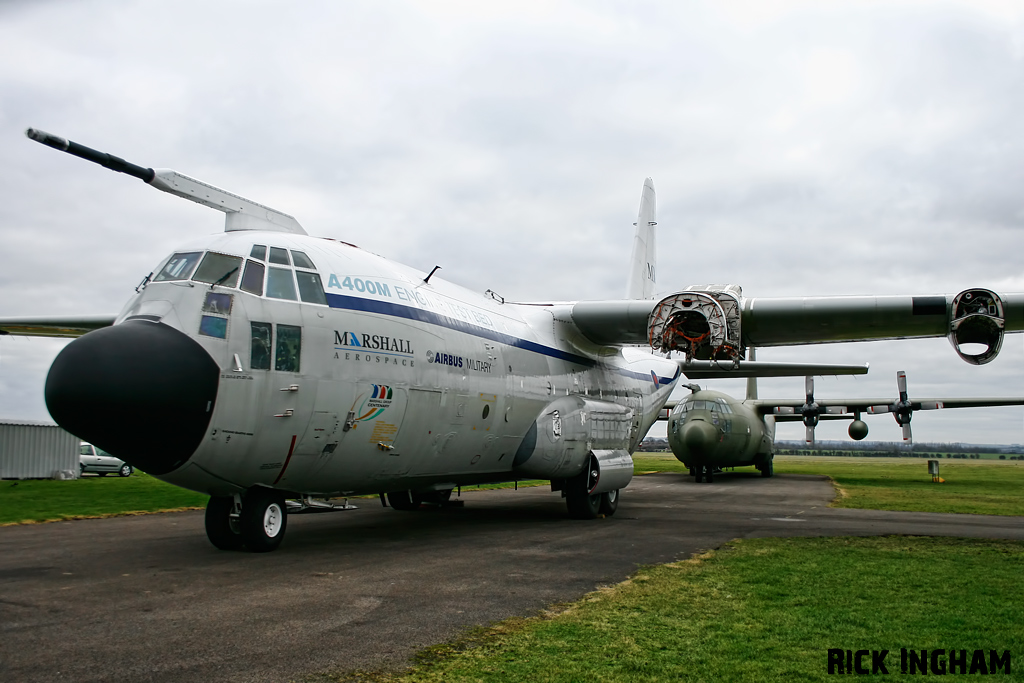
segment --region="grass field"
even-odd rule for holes
[[[928,475],[926,461],[918,459],[778,456],[775,467],[778,473],[823,474],[833,477],[840,494],[833,504],[838,507],[936,512],[955,512],[985,514],[1024,515],[1024,461],[962,460],[942,461],[940,467],[945,483],[935,484]],[[0,525],[147,512],[205,506],[207,497],[172,486],[140,472],[128,478],[87,476],[74,481],[52,481],[48,480],[0,481]],[[683,465],[670,454],[638,453],[634,455],[635,472],[685,472]],[[464,488],[506,488],[514,484],[496,484]],[[548,485],[542,481],[522,481],[519,486]]]
[[[1019,568],[1024,564],[1024,542],[982,540],[884,537],[870,538],[760,539],[737,541],[697,559],[642,569],[627,582],[589,594],[576,603],[553,608],[541,617],[509,620],[421,653],[417,667],[403,676],[367,673],[360,679],[382,681],[697,681],[827,680],[827,649],[890,650],[885,662],[890,675],[900,675],[900,649],[953,649],[984,650],[1009,650],[1014,658],[1011,680],[1022,680],[1020,658],[1024,653],[1024,623],[1019,613],[1024,594]]]
[[[205,507],[208,497],[173,486],[137,471],[131,477],[123,478],[115,476],[86,476],[76,480],[63,481],[41,480],[0,481],[0,526],[8,524],[106,516],[139,512],[150,512],[195,507]]]
[[[1024,515],[1024,462],[989,460],[941,460],[939,471],[945,483],[933,483],[927,469],[927,461],[920,459],[828,457],[802,456],[776,456],[774,468],[776,473],[825,474],[834,480],[841,494],[832,505],[846,508],[1009,515]],[[687,471],[671,454],[638,453],[634,455],[636,471]]]

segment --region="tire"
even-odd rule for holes
[[[285,534],[287,523],[287,513],[283,495],[273,490],[256,488],[250,490],[244,498],[240,522],[241,537],[246,547],[253,552],[269,552],[275,550],[280,544]]]
[[[134,470],[133,470],[132,466],[128,464],[123,464],[118,473],[120,477],[127,477],[131,476]]]
[[[208,502],[205,515],[205,527],[208,538],[215,547],[221,550],[237,550],[242,548],[243,540],[239,530],[239,521],[229,518],[233,507],[233,497],[219,497],[213,496]]]
[[[584,470],[578,475],[567,480],[565,490],[567,507],[570,518],[583,520],[596,518],[599,512],[602,500],[602,494],[588,494],[596,484],[597,472],[593,456]]]
[[[419,509],[422,500],[420,496],[412,494],[409,490],[403,491],[391,492],[387,493],[387,500],[389,505],[394,509],[400,511],[411,511]]]
[[[690,476],[696,476],[696,468],[694,467],[688,467],[688,472]]]
[[[713,483],[713,472],[714,468],[712,466],[704,465],[701,468],[703,475],[705,483]],[[700,479],[697,480],[700,481]]]
[[[614,490],[600,494],[600,500],[599,513],[608,516],[612,516],[616,511],[618,506],[620,495],[620,490]]]
[[[760,469],[761,477],[766,478],[773,476],[773,460],[768,460]]]
[[[443,506],[450,501],[453,490],[448,488],[447,490],[433,491],[427,492],[419,496],[423,502],[432,505]]]
[[[695,483],[701,483],[703,479],[703,466],[695,466],[694,470]]]

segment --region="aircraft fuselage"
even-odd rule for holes
[[[766,421],[756,410],[725,394],[709,390],[702,390],[693,393],[674,408],[668,419],[668,440],[674,455],[689,468],[715,468],[760,465],[771,461],[774,437],[774,423],[769,416]]]
[[[580,450],[635,447],[651,427],[680,374],[676,363],[638,350],[595,346],[577,333],[569,321],[568,305],[507,305],[423,274],[341,242],[285,233],[235,231],[199,240],[178,250],[154,271],[156,277],[128,302],[112,327],[92,333],[67,346],[68,360],[56,362],[47,383],[47,402],[59,422],[63,413],[83,415],[79,435],[170,483],[219,497],[259,486],[314,496],[436,488],[519,478],[531,454],[523,451],[524,438],[549,405],[567,396],[620,410],[619,430],[588,429],[589,409],[562,411],[564,420],[580,420],[574,431],[568,423],[554,456],[583,468]],[[103,372],[89,396],[70,399],[64,385],[93,384],[84,372]],[[194,378],[164,366],[164,355],[194,359]],[[82,342],[102,334],[123,337],[93,352]],[[160,334],[160,343],[136,341],[129,335]]]

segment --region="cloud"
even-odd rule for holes
[[[170,4],[56,1],[0,4],[0,315],[117,312],[137,284],[175,245],[222,228],[220,215],[26,141],[21,130],[35,125],[146,166],[171,167],[292,214],[312,233],[342,239],[425,271],[440,263],[443,277],[477,291],[492,288],[511,300],[609,298],[621,296],[641,183],[652,175],[659,193],[659,287],[667,291],[698,283],[737,282],[749,296],[949,292],[980,285],[1020,291],[1022,103],[1024,24],[1016,3],[737,2],[708,5],[645,3],[205,3],[186,0]],[[1020,345],[1015,337],[993,365],[973,369],[957,359],[943,340],[767,350],[767,358],[873,363],[870,378],[840,380],[829,390],[889,396],[896,369],[908,369],[914,388],[963,394],[1019,394]],[[25,401],[25,393],[41,387],[53,342],[1,340],[0,415],[45,419],[40,400]],[[992,421],[990,411],[951,413],[920,433],[920,439],[1021,442],[1020,416]],[[800,380],[765,387],[797,396]]]

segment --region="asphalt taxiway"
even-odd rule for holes
[[[562,499],[546,487],[463,492],[464,508],[399,513],[371,499],[359,499],[355,511],[290,517],[286,540],[277,552],[262,555],[215,550],[206,540],[201,511],[0,528],[0,681],[294,681],[319,672],[402,666],[415,650],[452,638],[468,627],[536,611],[556,602],[573,600],[598,586],[623,580],[640,565],[674,561],[738,537],[905,534],[1024,539],[1024,518],[836,509],[827,507],[835,492],[823,477],[784,475],[765,480],[746,472],[717,476],[714,484],[697,484],[681,473],[638,476],[624,492],[616,516],[592,521],[568,520]]]

